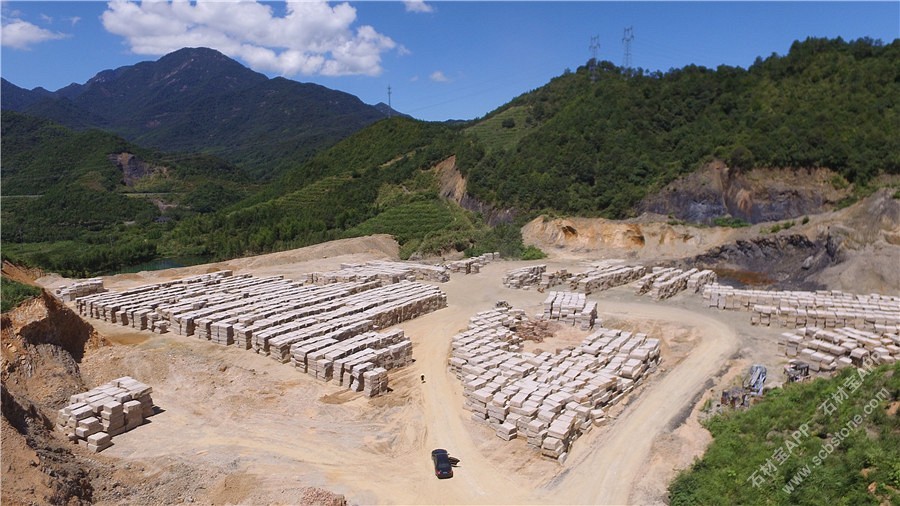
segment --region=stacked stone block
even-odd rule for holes
[[[864,361],[870,360],[876,364],[892,364],[900,361],[900,334],[880,334],[853,328],[824,329],[815,327],[804,327],[791,332],[784,332],[778,342],[787,357],[799,359],[808,364],[813,372],[829,372],[849,366],[862,366]]]
[[[713,271],[709,270],[690,269],[686,271],[674,268],[654,267],[651,272],[646,274],[635,283],[636,293],[642,295],[649,293],[655,300],[667,299],[685,290],[691,293],[698,293],[704,286],[716,282],[717,276]]]
[[[307,283],[320,285],[333,283],[348,282],[380,281],[386,283],[396,283],[402,280],[414,281],[419,280],[439,282],[449,282],[449,271],[446,267],[415,263],[380,261],[370,261],[362,264],[347,263],[340,266],[340,270],[328,272],[314,272],[307,275]]]
[[[57,429],[65,433],[71,441],[86,443],[89,450],[98,452],[110,446],[112,437],[131,430],[143,424],[145,418],[153,414],[152,388],[127,376],[115,380],[86,392],[71,396],[69,405],[59,410],[57,420]]]
[[[480,256],[457,261],[452,261],[447,263],[447,268],[452,272],[468,274],[474,274],[479,273],[482,267],[500,258],[499,252],[490,252],[480,255]]]
[[[587,337],[581,345],[552,353],[546,352],[538,354],[522,352],[522,338],[512,330],[527,320],[524,311],[506,308],[499,308],[477,314],[471,318],[468,329],[453,338],[449,367],[462,382],[465,399],[464,408],[470,411],[473,420],[490,425],[498,437],[508,441],[523,435],[529,445],[545,456],[563,462],[573,441],[590,428],[605,421],[605,408],[612,405],[633,389],[647,373],[655,369],[660,359],[659,341],[643,334],[600,328]]]
[[[564,292],[550,291],[543,303],[543,318],[547,320],[556,320],[576,326],[583,330],[589,330],[594,326],[597,316],[597,303],[593,301],[588,301],[583,293]]]
[[[385,263],[363,266],[381,273],[373,276],[356,273],[349,280],[305,285],[276,276],[266,278],[226,275],[197,277],[188,282],[153,285],[119,293],[108,293],[78,299],[79,309],[87,316],[102,317],[121,324],[161,332],[171,330],[179,334],[255,351],[283,363],[295,361],[294,346],[303,350],[303,370],[324,381],[335,380],[357,391],[364,391],[364,373],[381,368],[386,370],[408,364],[412,348],[408,340],[390,332],[390,340],[374,332],[445,307],[446,295],[437,287],[407,280],[411,271],[391,270],[408,264]],[[386,391],[386,374],[379,370],[366,393],[375,394]],[[352,356],[356,369],[334,369],[337,360]],[[320,353],[309,363],[305,353]],[[423,269],[433,274],[437,271]]]
[[[604,291],[612,288],[630,283],[642,277],[646,273],[647,268],[643,266],[634,266],[620,265],[600,264],[583,273],[574,275],[570,280],[570,285],[572,289],[585,294],[590,294],[594,292]]]
[[[546,271],[546,265],[536,265],[532,266],[521,267],[506,272],[502,280],[503,285],[508,288],[525,289],[540,283]]]
[[[90,278],[73,283],[69,285],[62,286],[55,291],[56,295],[65,302],[71,302],[76,300],[77,298],[96,293],[101,293],[106,291],[101,278]]]
[[[835,291],[774,291],[738,289],[713,283],[703,288],[703,297],[708,306],[726,310],[751,311],[751,323],[764,326],[775,325],[792,328],[814,327],[828,329],[845,327],[869,331],[878,334],[892,334],[900,332],[900,297],[875,294],[862,295]]]

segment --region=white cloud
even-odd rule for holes
[[[73,27],[81,21],[81,17],[77,16],[73,16],[75,17],[68,18],[68,20],[71,24]]]
[[[435,82],[449,82],[449,78],[441,70],[437,70],[429,75],[429,79]]]
[[[50,40],[55,40],[68,37],[64,34],[50,31],[20,19],[8,19],[4,18],[2,24],[0,43],[2,46],[20,49],[27,49],[32,45]]]
[[[194,2],[175,0],[171,2],[111,0],[102,16],[102,22],[107,31],[124,37],[134,54],[162,55],[184,47],[210,47],[232,57],[240,59],[256,70],[276,72],[285,75],[378,75],[382,73],[381,59],[382,53],[401,47],[389,37],[366,25],[354,27],[357,11],[346,2],[332,6],[323,0],[288,0],[284,17],[275,15],[271,6],[254,1],[198,0]]]
[[[404,0],[405,7],[407,12],[422,13],[430,13],[434,11],[433,5],[426,4],[424,0]]]

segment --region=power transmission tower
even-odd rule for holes
[[[589,68],[591,76],[591,81],[594,82],[597,80],[597,59],[600,46],[599,39],[599,35],[591,36],[591,41],[589,47],[592,56],[589,64]]]
[[[622,40],[624,47],[624,58],[623,65],[625,69],[630,69],[632,65],[631,52],[631,42],[634,40],[633,27],[631,26],[624,29],[624,34]]]
[[[392,116],[392,111],[391,100],[392,90],[390,85],[389,84],[387,88],[388,100],[388,118],[390,119]]]

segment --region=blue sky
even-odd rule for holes
[[[726,64],[747,67],[758,56],[786,53],[792,41],[812,36],[851,39],[867,36],[889,42],[900,37],[900,1],[878,2],[474,2],[321,2],[245,4],[238,6],[223,1],[143,4],[117,0],[109,2],[2,2],[2,76],[20,87],[55,90],[74,82],[83,83],[102,70],[154,59],[180,47],[201,45],[212,47],[269,76],[281,75],[301,82],[313,82],[357,95],[367,103],[387,102],[387,86],[392,88],[392,105],[398,110],[426,120],[465,119],[480,117],[520,94],[543,85],[567,68],[574,69],[589,60],[591,37],[599,36],[598,58],[623,64],[623,29],[633,27],[632,66],[661,71],[693,63],[710,67]]]

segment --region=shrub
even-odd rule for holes
[[[746,227],[750,225],[749,223],[742,219],[728,216],[729,217],[720,217],[714,218],[713,222],[715,226],[724,227],[739,228]]]
[[[546,258],[547,256],[544,252],[535,246],[527,246],[522,254],[522,260],[536,260]]]
[[[41,293],[41,289],[36,287],[20,283],[4,277],[0,278],[0,300],[0,311],[7,312],[26,300],[39,296]]]

